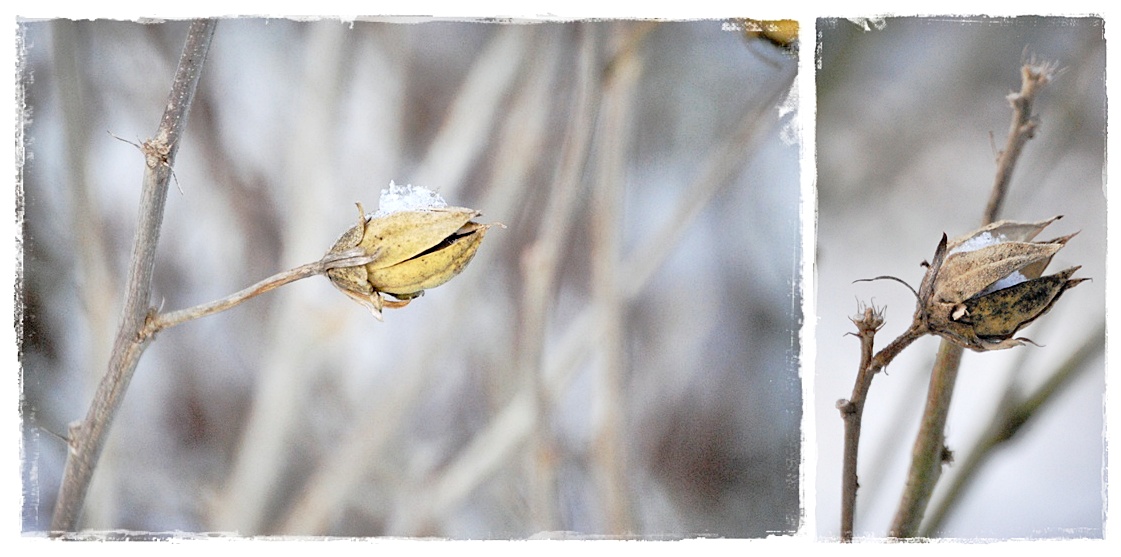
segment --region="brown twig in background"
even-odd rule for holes
[[[50,529],[56,534],[75,530],[95,466],[104,446],[108,431],[139,360],[150,339],[139,334],[145,324],[150,308],[152,274],[171,172],[200,75],[216,25],[216,20],[198,20],[191,23],[165,110],[155,138],[145,143],[146,164],[138,222],[129,271],[124,310],[107,371],[100,384],[84,420],[71,425],[69,439],[70,448]]]
[[[912,463],[903,496],[889,533],[890,537],[903,538],[915,536],[940,474],[944,451],[944,429],[963,349],[943,339],[932,373],[926,407],[912,454]],[[1026,63],[1021,70],[1022,83],[1021,90],[1007,97],[1013,108],[1013,117],[1006,146],[999,156],[996,177],[982,224],[988,224],[996,221],[1007,192],[1013,170],[1025,143],[1033,137],[1037,122],[1030,112],[1036,95],[1052,78],[1056,68],[1049,64]]]
[[[604,321],[600,319],[598,305],[584,308],[568,325],[555,345],[555,352],[542,360],[539,383],[526,384],[465,447],[453,457],[440,481],[410,496],[421,501],[432,501],[423,509],[423,515],[411,517],[404,531],[416,532],[416,526],[444,516],[478,490],[482,483],[502,469],[503,463],[514,457],[519,448],[533,441],[540,394],[559,393],[573,378],[583,357],[601,343]],[[752,158],[743,154],[755,154],[763,140],[776,124],[773,118],[767,116],[788,92],[797,74],[790,70],[760,103],[744,113],[732,131],[712,147],[699,165],[694,180],[684,190],[691,193],[681,200],[674,214],[630,252],[623,262],[617,279],[618,295],[625,304],[631,303],[641,295],[681,241],[681,237],[697,219],[704,207],[712,203],[715,196]]]
[[[642,57],[635,55],[642,41],[655,24],[646,23],[616,36],[621,39],[620,51],[610,62],[605,82],[596,142],[613,147],[599,150],[596,177],[597,186],[591,193],[592,262],[590,279],[595,304],[600,309],[602,332],[597,348],[602,366],[596,378],[596,390],[591,402],[598,430],[593,444],[594,460],[608,532],[613,535],[632,535],[635,530],[631,477],[625,441],[626,397],[625,303],[617,294],[622,244],[620,226],[627,171],[625,156],[631,147],[636,89],[644,66]]]
[[[576,117],[571,119],[566,130],[561,160],[537,237],[522,256],[521,268],[525,282],[523,295],[524,305],[521,327],[527,342],[517,356],[518,368],[525,370],[526,388],[534,393],[534,428],[530,484],[529,507],[533,523],[538,530],[555,530],[559,522],[555,500],[555,446],[550,426],[551,394],[542,372],[546,340],[546,327],[554,288],[559,278],[560,265],[570,230],[574,225],[584,190],[582,177],[590,152],[589,145],[593,135],[603,84],[595,63],[600,47],[596,26],[580,25],[579,61],[575,75],[579,86],[573,109]]]

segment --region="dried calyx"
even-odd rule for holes
[[[1071,279],[1079,267],[1075,266],[1052,275],[1041,276],[1051,259],[1076,233],[1043,242],[1031,241],[1048,225],[1061,217],[1033,223],[1002,221],[985,226],[964,237],[949,243],[944,234],[918,292],[918,306],[914,319],[922,322],[927,330],[964,347],[979,351],[1010,348],[1031,340],[1013,337],[1021,329],[1048,311],[1063,293],[1086,279]]]

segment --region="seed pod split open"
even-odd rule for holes
[[[359,223],[347,230],[327,253],[337,253],[356,247],[362,248],[369,254],[376,254],[377,259],[365,265],[332,269],[326,274],[337,288],[369,309],[380,320],[382,307],[403,307],[426,290],[443,284],[461,272],[474,256],[490,224],[480,224],[471,220],[481,214],[478,210],[459,207],[434,207],[416,210],[403,210],[380,216],[367,215],[359,204]],[[382,294],[392,295],[397,300],[386,300]]]
[[[1078,266],[1047,276],[1041,276],[1051,259],[1075,234],[1041,242],[1030,241],[1057,217],[1033,223],[1003,221],[991,224],[951,243],[943,236],[918,293],[919,303],[915,318],[925,320],[929,330],[962,346],[978,351],[1001,349],[1017,346],[1027,339],[1013,337],[1017,332],[1048,311],[1063,293],[1086,279],[1071,279]]]

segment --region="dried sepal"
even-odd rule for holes
[[[1033,240],[1042,230],[1055,221],[1061,219],[1061,214],[1051,218],[1036,222],[1024,222],[1004,220],[995,222],[977,229],[969,234],[956,239],[948,244],[948,249],[950,253],[969,250],[968,243],[982,238],[987,235],[1002,241],[1013,241],[1024,242]]]
[[[490,225],[471,221],[482,213],[476,210],[458,207],[431,207],[415,210],[404,210],[376,216],[367,214],[358,203],[359,222],[340,236],[328,253],[339,253],[358,246],[370,254],[377,254],[377,259],[365,265],[331,269],[326,274],[337,288],[366,307],[380,320],[382,308],[402,308],[426,290],[443,284],[461,272],[473,257]],[[396,300],[387,300],[382,294],[392,295]]]
[[[946,258],[940,271],[942,279],[937,282],[933,294],[936,301],[953,303],[962,302],[981,293],[997,282],[1025,268],[1041,262],[1046,263],[1063,246],[1059,244],[1042,244],[1022,242],[1002,242],[969,252],[953,254]],[[1038,278],[1025,276],[1021,272],[1023,278]]]
[[[1071,279],[1078,266],[1050,276],[1041,276],[1049,262],[1074,234],[1042,242],[1030,241],[1059,216],[1043,221],[1031,223],[1003,221],[989,225],[951,243],[943,236],[918,292],[919,304],[915,318],[924,321],[928,330],[965,347],[980,351],[1008,348],[1019,345],[1026,339],[1013,338],[1017,332],[1048,311],[1063,292],[1086,279]]]
[[[1055,274],[1024,282],[974,298],[963,303],[957,322],[971,326],[978,337],[993,339],[1011,336],[1047,311],[1064,291],[1087,279],[1070,279],[1081,266],[1076,266]]]

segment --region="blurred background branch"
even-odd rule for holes
[[[1094,370],[1089,364],[1104,353],[1106,325],[1103,319],[1099,324],[1086,338],[1083,344],[1071,352],[1069,357],[1053,372],[1046,382],[1035,389],[1030,395],[1024,396],[1014,383],[1005,390],[1005,397],[994,408],[988,431],[969,448],[960,452],[967,457],[955,466],[956,470],[952,481],[944,490],[940,501],[924,520],[922,537],[934,537],[938,535],[945,519],[956,504],[960,504],[962,496],[977,477],[981,467],[992,458],[996,451],[1012,441],[1032,419],[1036,417],[1080,375]]]

